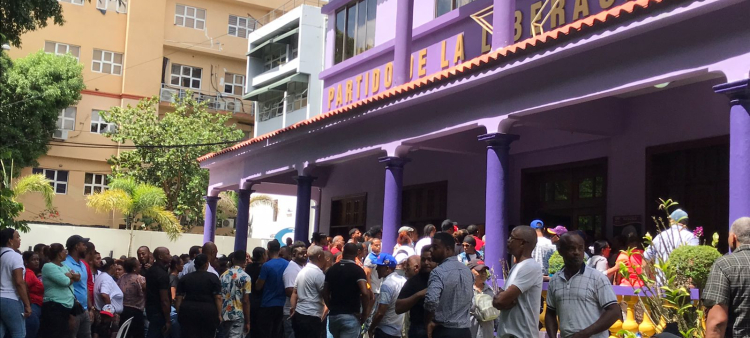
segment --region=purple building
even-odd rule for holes
[[[750,214],[750,19],[750,0],[517,0],[333,0],[321,9],[327,20],[321,115],[200,158],[201,165],[210,170],[205,239],[210,240],[218,191],[239,189],[242,203],[247,203],[250,189],[269,192],[295,185],[298,197],[296,239],[306,239],[311,227],[330,234],[344,234],[349,228],[382,225],[385,250],[394,247],[399,225],[406,223],[420,227],[449,218],[463,226],[476,223],[486,232],[486,261],[494,266],[504,257],[508,228],[540,218],[548,225],[562,224],[600,238],[617,236],[625,223],[641,223],[641,233],[653,227],[651,217],[664,214],[657,209],[658,197],[675,199],[690,213],[691,225],[704,227],[706,233],[720,232],[724,244],[730,221]],[[309,224],[310,197],[317,203],[318,224]],[[247,225],[247,216],[238,215],[238,229]]]

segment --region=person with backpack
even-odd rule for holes
[[[489,276],[489,268],[480,260],[473,260],[467,264],[475,278],[473,287],[474,295],[472,302],[471,313],[471,336],[478,338],[494,338],[494,324],[499,316],[500,311],[493,307],[492,302],[495,295],[494,291],[486,282]]]

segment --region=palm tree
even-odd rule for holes
[[[0,160],[0,167],[2,167],[2,181],[0,181],[0,190],[2,190],[2,215],[0,215],[0,230],[8,227],[12,227],[27,233],[29,229],[25,221],[15,221],[14,218],[24,211],[24,207],[17,199],[26,194],[32,192],[37,192],[42,194],[47,209],[53,209],[52,201],[55,193],[50,181],[43,174],[36,174],[24,176],[15,182],[12,181],[13,163],[11,162],[10,171],[6,170],[4,162]]]
[[[166,200],[166,195],[162,189],[149,184],[138,183],[132,178],[116,178],[110,182],[108,190],[88,196],[86,205],[100,212],[106,212],[119,211],[125,216],[126,228],[130,230],[130,239],[128,247],[128,255],[130,257],[135,225],[145,218],[149,218],[155,220],[167,234],[172,241],[177,239],[182,230],[178,220],[173,212],[165,210]]]

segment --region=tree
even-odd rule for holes
[[[148,184],[138,183],[132,178],[115,178],[110,182],[108,190],[88,196],[87,201],[87,206],[93,208],[99,212],[107,212],[118,211],[125,217],[126,229],[130,229],[130,239],[128,247],[128,256],[130,256],[135,226],[138,223],[154,221],[159,223],[161,227],[173,241],[177,239],[182,230],[178,220],[172,212],[165,210],[166,196],[161,188]]]
[[[221,221],[230,218],[236,218],[238,209],[238,199],[239,195],[234,191],[224,191],[219,194],[220,199],[217,204],[217,220]],[[249,229],[248,236],[252,236],[253,215],[251,210],[256,207],[263,206],[268,206],[272,208],[274,213],[278,213],[278,207],[270,196],[262,194],[258,194],[251,197],[249,203],[249,214],[248,227]]]
[[[62,8],[57,0],[0,0],[0,43],[9,43],[16,47],[21,47],[21,35],[27,32],[46,27],[49,19],[53,19],[54,24],[61,25],[64,23],[62,15]]]
[[[29,232],[29,229],[26,221],[18,221],[14,219],[24,211],[23,204],[16,199],[30,192],[37,192],[42,194],[48,209],[52,209],[52,200],[54,196],[54,191],[49,180],[41,174],[29,175],[21,178],[13,182],[10,174],[13,170],[13,164],[10,169],[6,169],[4,162],[0,160],[0,165],[2,168],[2,180],[0,190],[0,229],[9,228],[14,228],[22,232]]]
[[[16,171],[9,174],[13,176],[18,174],[17,169],[36,165],[36,159],[47,152],[47,145],[55,131],[58,115],[61,110],[72,105],[81,98],[80,91],[85,89],[82,73],[82,66],[73,56],[55,56],[41,51],[13,61],[4,52],[0,57],[0,159],[10,160],[15,163]]]
[[[137,146],[143,146],[131,151],[121,153],[109,159],[114,177],[130,177],[142,182],[160,187],[166,193],[165,208],[172,211],[181,220],[181,224],[191,226],[203,219],[204,202],[203,198],[208,188],[208,171],[200,168],[197,158],[207,153],[220,150],[224,145],[215,143],[241,140],[245,134],[233,125],[228,125],[230,114],[209,113],[206,108],[206,102],[197,102],[189,91],[185,98],[177,98],[173,105],[174,111],[165,113],[160,118],[158,111],[158,98],[142,99],[135,107],[114,107],[108,112],[100,112],[108,122],[118,125],[117,130],[106,135],[116,142],[131,142]]]

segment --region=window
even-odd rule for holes
[[[451,11],[467,4],[471,3],[474,0],[436,0],[436,11],[435,16],[438,17]]]
[[[67,192],[68,177],[69,171],[34,168],[32,171],[33,174],[41,174],[45,176],[49,181],[50,179],[50,184],[53,188],[56,194],[66,194]]]
[[[69,108],[62,109],[59,114],[56,124],[56,128],[59,130],[74,130],[75,126],[75,120],[77,109],[76,107],[67,107]]]
[[[175,14],[175,25],[180,26],[202,30],[205,28],[206,10],[184,5],[177,4]]]
[[[122,75],[122,70],[123,54],[95,49],[94,49],[93,53],[92,66],[92,71],[102,73],[117,75]]]
[[[50,41],[46,41],[44,49],[46,53],[58,55],[66,55],[69,53],[78,60],[80,56],[80,47],[62,43]]]
[[[231,73],[225,73],[224,89],[224,93],[235,95],[242,95],[244,91],[244,77],[245,76]]]
[[[286,45],[282,44],[273,44],[267,48],[263,53],[264,67],[264,71],[268,71],[284,64],[287,62],[287,50]]]
[[[84,191],[84,195],[91,195],[95,193],[100,193],[108,189],[107,176],[103,174],[85,173]]]
[[[402,190],[402,224],[409,224],[418,228],[431,223],[436,224],[447,218],[447,211],[448,181],[436,182],[406,186]]]
[[[348,236],[349,230],[355,227],[362,229],[365,225],[366,220],[367,198],[367,193],[362,194],[333,198],[331,202],[331,212],[330,235],[333,236],[339,235]]]
[[[58,2],[72,3],[73,4],[79,5],[83,5],[84,1],[85,0],[58,0]]]
[[[229,15],[228,31],[228,35],[243,38],[247,38],[250,32],[254,31],[255,25],[255,20],[251,18],[241,17],[233,15]]]
[[[106,10],[109,0],[97,0],[96,8],[99,9]]]
[[[111,7],[114,10],[119,13],[127,13],[127,0],[97,0],[96,8],[102,10],[107,10],[110,6],[110,2],[112,2]]]
[[[99,134],[106,133],[110,133],[115,131],[116,127],[115,125],[107,122],[100,114],[101,110],[92,110],[90,132]]]
[[[171,77],[170,84],[183,87],[187,88],[198,89],[202,88],[201,87],[201,83],[202,69],[200,68],[177,64],[172,64],[171,71]]]
[[[344,6],[336,12],[335,21],[336,33],[334,62],[338,63],[360,53],[370,49],[374,46],[375,28],[375,22],[377,7],[377,0],[358,0]]]
[[[297,110],[305,108],[308,104],[308,84],[305,82],[293,82],[288,85],[287,90],[286,102],[287,102],[286,112],[289,113],[293,112]]]

